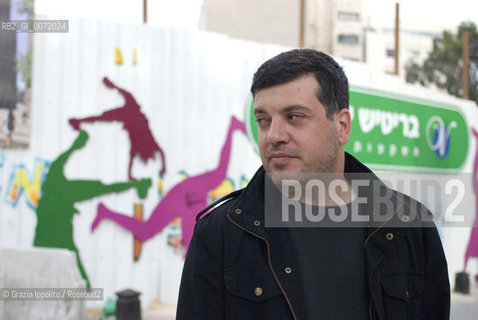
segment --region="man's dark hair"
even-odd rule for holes
[[[349,107],[349,91],[348,80],[341,66],[330,56],[322,52],[310,49],[295,49],[290,51],[284,52],[270,59],[261,65],[253,77],[253,82],[251,88],[252,95],[255,96],[256,92],[262,89],[289,82],[310,74],[314,74],[319,84],[319,89],[317,93],[317,98],[325,106],[327,118],[332,119],[334,114],[343,109]]]

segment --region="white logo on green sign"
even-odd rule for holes
[[[427,141],[428,145],[431,149],[435,151],[439,158],[444,159],[448,154],[449,150],[450,134],[452,129],[457,127],[457,123],[455,121],[451,121],[446,127],[443,120],[438,116],[433,116],[428,122],[426,131],[427,135]]]
[[[468,130],[466,122],[459,110],[455,107],[436,102],[354,87],[350,91],[350,111],[352,119],[352,129],[349,141],[344,148],[365,163],[377,169],[438,172],[451,171],[458,171],[465,162],[468,149]],[[253,101],[250,95],[246,108],[246,126],[250,140],[257,151],[257,126],[253,113]]]

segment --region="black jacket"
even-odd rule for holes
[[[203,217],[205,210],[199,214],[184,266],[178,302],[177,320],[199,319],[261,319],[305,319],[298,276],[294,271],[293,254],[288,243],[288,233],[283,228],[264,228],[264,171],[261,167],[246,188],[232,193],[224,199],[220,205]],[[450,291],[446,261],[437,231],[433,224],[426,226],[418,220],[409,221],[395,214],[383,225],[367,228],[367,236],[364,246],[366,260],[367,280],[370,302],[369,311],[370,319],[421,319],[426,320],[449,319]],[[346,153],[346,171],[368,173],[378,180],[367,167]],[[414,200],[407,197],[398,204],[406,214],[414,213]],[[399,199],[401,194],[394,192],[395,200]]]

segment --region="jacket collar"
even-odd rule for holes
[[[249,230],[261,236],[266,237],[266,231],[264,227],[264,200],[265,178],[265,171],[262,165],[247,185],[236,199],[232,200],[232,203],[227,213],[229,217],[237,223]]]
[[[266,174],[262,165],[256,172],[252,179],[244,189],[234,194],[236,197],[232,202],[227,213],[234,221],[251,231],[265,237],[266,233],[264,226],[264,195]],[[391,191],[370,169],[350,154],[345,151],[345,164],[344,173],[346,177],[352,174],[362,174],[362,177],[381,186],[384,190]],[[386,221],[379,225],[372,222],[367,226],[367,238],[369,238],[392,221],[399,224],[395,213]],[[393,207],[391,208],[394,213],[403,205],[400,199],[396,197],[396,193],[393,193]]]

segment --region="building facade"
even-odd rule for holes
[[[247,0],[231,0],[227,1],[215,0],[204,0],[202,13],[200,21],[200,29],[227,34],[235,38],[245,39],[258,42],[272,43],[286,46],[295,47],[299,46],[300,20],[300,1],[278,0],[265,0],[261,1]],[[304,43],[305,47],[318,49],[327,53],[357,61],[363,61],[363,29],[364,22],[362,10],[362,0],[304,0],[305,15],[304,24]]]
[[[300,1],[280,0],[230,0],[226,1],[220,0],[204,0],[200,21],[200,29],[229,35],[234,38],[244,39],[257,42],[277,44],[287,46],[297,46],[299,39],[299,25]]]
[[[375,70],[387,73],[394,73],[394,66],[395,43],[394,36],[394,20],[384,20],[369,13],[367,7],[362,0],[304,0],[305,13],[304,30],[304,46],[316,49],[340,58],[367,63]],[[300,17],[300,1],[274,0],[255,1],[251,0],[204,0],[200,25],[200,29],[226,34],[232,37],[259,42],[270,43],[292,47],[299,47]],[[427,25],[422,23],[410,23],[406,21],[400,21],[399,75],[404,78],[405,72],[405,66],[409,60],[420,63],[427,57],[433,46],[433,39],[441,34],[442,26]],[[390,9],[394,11],[395,7],[391,4]]]

